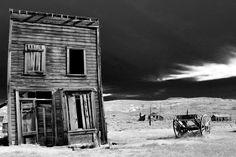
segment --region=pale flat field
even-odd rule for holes
[[[59,157],[92,156],[141,156],[139,157],[145,156],[176,157],[180,156],[189,157],[205,157],[203,156],[225,157],[236,156],[236,126],[235,122],[236,118],[236,100],[209,98],[190,98],[188,99],[180,98],[172,99],[157,101],[118,100],[105,102],[106,121],[108,125],[108,132],[109,144],[99,147],[91,149],[77,149],[73,151],[65,146],[61,147],[44,147],[33,145],[27,145],[4,147],[0,147],[0,157],[46,157],[55,156]],[[172,128],[172,120],[175,114],[186,114],[187,108],[189,114],[195,113],[200,115],[205,114],[211,115],[215,112],[225,114],[232,114],[232,122],[217,122],[211,123],[212,127],[210,134],[202,137],[187,137],[176,139]],[[148,120],[142,122],[138,121],[139,113],[148,114],[150,111],[150,105],[153,112],[159,112],[165,119],[162,121],[153,121],[151,126],[149,126]]]

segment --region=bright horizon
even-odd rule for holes
[[[210,63],[205,63],[201,65],[194,65],[176,64],[180,67],[185,69],[187,70],[177,70],[176,73],[178,74],[170,74],[163,78],[162,81],[178,79],[194,78],[197,81],[203,81],[219,79],[232,77],[236,76],[236,54],[234,53],[233,52],[234,56],[233,58],[229,58],[227,63],[226,64]]]

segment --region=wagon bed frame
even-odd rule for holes
[[[196,133],[196,135],[201,135],[209,134],[210,132],[210,124],[211,118],[207,115],[200,116],[196,114],[187,114],[185,115],[176,115],[176,116],[173,120],[173,128],[175,135],[176,138],[179,138],[189,133]]]

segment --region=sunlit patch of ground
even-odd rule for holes
[[[223,156],[235,156],[236,148],[236,126],[235,122],[236,116],[236,100],[228,100],[212,98],[197,98],[187,99],[179,98],[160,101],[147,101],[125,100],[121,100],[105,102],[106,121],[108,124],[108,130],[109,144],[97,148],[89,149],[79,149],[73,151],[65,146],[61,147],[51,147],[49,148],[32,145],[28,145],[4,147],[0,147],[0,156],[9,157],[17,156],[18,157],[47,157],[54,156],[61,157],[65,156],[69,157],[86,156],[123,156],[171,156],[175,157],[182,156],[186,157]],[[204,114],[206,113],[210,115],[216,112],[218,113],[231,114],[233,120],[230,122],[216,122],[212,123],[211,134],[202,137],[196,136],[187,136],[182,138],[176,139],[172,128],[172,120],[175,114],[185,114],[187,109],[189,113]],[[162,121],[153,121],[150,127],[148,120],[142,121],[138,121],[139,113],[146,114],[150,113],[150,105],[152,111],[163,115],[165,119]]]

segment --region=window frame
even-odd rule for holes
[[[45,45],[35,44],[24,44],[24,75],[33,75],[40,76],[45,75],[46,67],[46,47]],[[26,46],[28,45],[31,45],[42,46],[43,50],[44,51],[34,51],[36,52],[40,52],[42,54],[41,61],[42,70],[40,71],[28,71],[27,64],[28,63],[26,57],[27,54],[33,52],[31,51],[26,50]]]
[[[66,75],[69,76],[76,76],[74,77],[78,76],[83,77],[87,76],[86,56],[86,50],[85,48],[77,47],[67,47],[66,50]],[[71,74],[70,71],[70,51],[71,49],[76,50],[82,50],[83,52],[84,70],[84,74]]]
[[[66,105],[66,115],[68,131],[71,132],[76,131],[80,131],[87,130],[96,129],[96,108],[94,98],[94,91],[85,91],[81,90],[83,91],[66,91],[64,92]],[[76,101],[76,97],[79,96],[81,99],[82,97],[86,97],[87,102],[85,104],[84,102],[82,103],[81,101],[84,101],[84,98],[83,99],[83,100],[80,99],[80,104],[74,103],[75,104],[70,104],[69,99],[69,97],[74,97]],[[72,126],[73,121],[72,117],[73,117],[76,116],[77,122],[78,127]],[[78,117],[77,110],[78,112],[77,107],[80,107],[81,109],[81,117]],[[78,118],[82,118],[82,127],[79,127],[78,122]],[[76,112],[71,113],[71,109],[72,110],[76,108]],[[71,105],[76,105],[72,107]],[[89,100],[87,99],[89,96]],[[87,109],[84,108],[87,107]],[[87,111],[87,115],[86,113]]]

